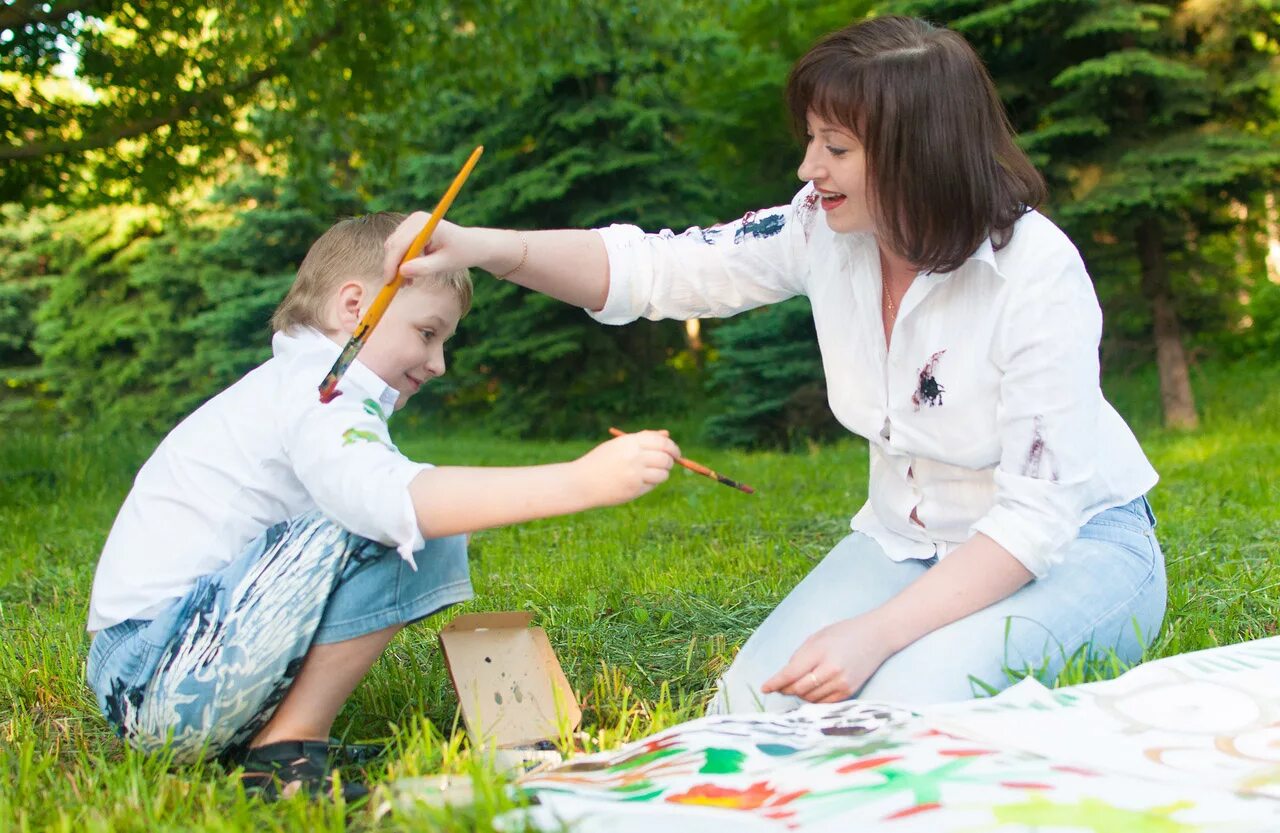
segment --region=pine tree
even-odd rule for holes
[[[1140,3],[1129,0],[1014,0],[992,4],[967,0],[909,0],[897,8],[950,26],[969,39],[988,63],[1024,145],[1051,182],[1055,213],[1094,262],[1123,252],[1124,260],[1135,263],[1153,332],[1166,424],[1189,429],[1198,423],[1183,337],[1189,280],[1187,251],[1199,241],[1234,225],[1227,213],[1232,203],[1254,204],[1275,182],[1280,153],[1271,132],[1277,121],[1274,56],[1280,31],[1280,18],[1267,0],[1227,0],[1214,4],[1195,2]],[[1230,292],[1221,292],[1218,303],[1230,303]]]
[[[434,102],[427,135],[434,152],[420,150],[377,187],[378,174],[370,172],[367,184],[378,194],[377,205],[389,208],[430,207],[470,146],[483,143],[488,151],[449,217],[461,223],[516,228],[586,228],[624,221],[649,230],[708,222],[715,192],[677,139],[681,123],[690,116],[671,95],[669,68],[697,46],[696,38],[647,40],[642,37],[618,53],[587,53],[494,112],[467,96],[447,95]],[[680,323],[640,321],[623,328],[602,327],[580,310],[512,284],[477,273],[474,310],[458,329],[452,373],[435,385],[457,412],[476,416],[511,434],[596,435],[632,415],[677,409],[685,387],[668,360],[685,347]]]

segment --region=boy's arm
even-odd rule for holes
[[[664,432],[642,431],[607,441],[575,461],[545,465],[507,468],[457,467],[430,468],[419,472],[409,484],[409,493],[423,537],[436,538],[621,503],[639,497],[666,480],[679,450]]]

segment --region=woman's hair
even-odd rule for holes
[[[917,266],[935,272],[955,271],[989,235],[997,249],[1009,242],[1015,221],[1046,198],[1045,181],[1014,142],[1011,126],[981,59],[960,35],[918,19],[888,15],[849,26],[823,37],[792,68],[785,93],[793,124],[803,136],[809,111],[852,132],[865,149],[869,207],[888,248]]]
[[[347,280],[358,280],[372,288],[381,284],[385,241],[404,219],[406,215],[390,212],[379,212],[341,220],[330,228],[310,247],[289,290],[271,318],[272,329],[280,333],[298,326],[326,330],[325,314],[334,292]],[[445,288],[454,291],[464,315],[469,311],[473,289],[468,270],[433,274],[432,278],[415,280],[414,286]]]

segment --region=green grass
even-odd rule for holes
[[[482,796],[473,810],[450,814],[425,808],[377,820],[369,809],[351,812],[298,799],[271,807],[247,799],[219,767],[169,769],[162,756],[141,756],[126,749],[108,730],[83,682],[86,607],[96,556],[118,506],[154,437],[6,436],[0,451],[0,830],[175,830],[486,829],[493,814],[510,805],[500,779],[471,757],[457,729],[454,699],[435,638],[447,616],[467,610],[528,609],[549,633],[570,680],[585,702],[582,740],[589,749],[613,746],[699,714],[713,681],[754,626],[846,531],[848,518],[865,498],[866,452],[861,442],[847,441],[797,454],[735,452],[688,446],[686,453],[758,488],[750,498],[679,469],[666,487],[631,505],[476,535],[471,552],[477,600],[400,635],[338,719],[337,732],[352,739],[390,737],[395,751],[369,772],[372,781],[437,772],[475,772]],[[1160,656],[1274,634],[1280,599],[1280,567],[1274,554],[1280,522],[1280,372],[1259,362],[1203,370],[1196,380],[1205,427],[1193,435],[1158,430],[1158,399],[1151,375],[1112,381],[1107,393],[1131,421],[1163,478],[1153,495],[1169,567],[1170,601],[1165,627],[1150,651]],[[409,455],[442,463],[507,464],[559,460],[584,452],[589,443],[517,443],[474,436],[435,438],[424,432],[400,440]],[[1064,684],[1116,672],[1105,660],[1080,658],[1059,679]]]

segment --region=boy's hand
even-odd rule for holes
[[[572,463],[584,495],[593,504],[599,506],[619,504],[641,496],[666,480],[680,450],[670,438],[666,430],[631,433],[605,442]]]

